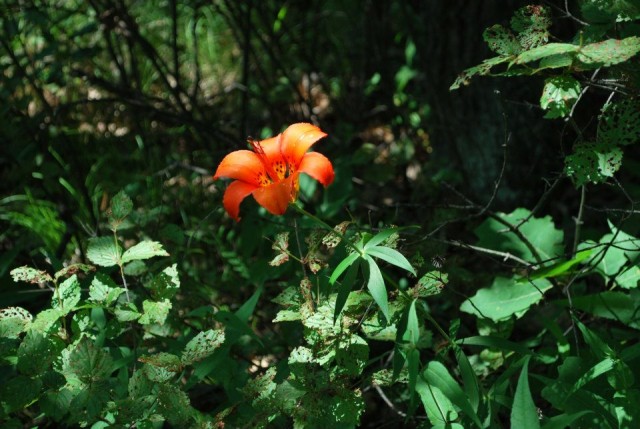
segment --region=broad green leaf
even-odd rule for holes
[[[539,60],[548,57],[563,54],[577,53],[579,50],[579,46],[571,44],[559,43],[547,43],[549,44],[542,45],[526,51],[519,54],[513,62],[516,64],[523,64]]]
[[[180,285],[180,281],[177,269],[177,264],[174,264],[169,267],[165,268],[162,272],[155,276],[148,282],[144,286],[148,289],[150,289],[154,299],[160,300],[173,298],[179,289]]]
[[[129,197],[124,191],[120,191],[113,197],[110,204],[110,208],[107,214],[108,214],[109,221],[112,226],[112,228],[116,228],[118,224],[128,216],[131,212],[133,208],[133,202]]]
[[[5,411],[10,413],[13,412],[20,412],[38,398],[42,385],[40,378],[31,378],[23,375],[19,375],[8,380],[6,378],[0,386],[0,405],[4,405]]]
[[[628,326],[636,329],[640,329],[640,320],[637,315],[640,314],[640,294],[637,289],[633,289],[630,294],[622,292],[610,291],[592,295],[577,296],[572,298],[572,303],[574,308],[588,313],[595,316],[617,321]],[[570,305],[566,299],[557,303],[566,306]]]
[[[517,227],[520,232],[528,241],[543,261],[563,255],[563,241],[564,235],[562,231],[555,228],[552,218],[548,216],[537,218],[531,215],[530,210],[519,208],[509,214],[501,213],[496,214],[502,221],[490,217],[474,231],[479,239],[479,246],[511,253],[534,264],[536,260],[531,250],[522,239],[504,223],[510,224],[513,228]]]
[[[580,49],[577,58],[583,63],[598,67],[603,66],[608,67],[626,61],[636,55],[640,50],[640,37],[633,36],[621,40],[611,39],[600,42],[587,45]]]
[[[361,256],[356,253],[352,253],[343,259],[333,272],[329,280],[330,284],[333,285],[343,272]]]
[[[0,309],[0,338],[17,338],[20,334],[28,329],[32,322],[33,316],[26,310],[20,307],[10,307],[8,308]]]
[[[598,142],[594,143],[585,142],[577,145],[574,149],[574,153],[565,158],[565,173],[572,178],[576,186],[581,186],[588,183],[602,183],[606,181],[608,177],[613,177],[614,173],[621,167],[622,163],[623,152],[616,145]]]
[[[449,276],[438,271],[430,271],[421,277],[415,287],[408,291],[415,296],[423,298],[430,296],[439,294],[445,286]]]
[[[629,289],[636,288],[640,279],[640,267],[636,265],[630,267],[625,270],[615,278],[616,283],[622,288]]]
[[[96,347],[92,340],[84,336],[77,344],[70,349],[65,350],[62,355],[62,372],[68,382],[72,382],[75,378],[85,384],[91,384],[99,380],[107,378],[111,373],[113,369],[113,362],[109,354],[101,348]]]
[[[530,391],[528,380],[528,361],[527,359],[520,374],[514,397],[511,413],[510,423],[512,428],[532,428],[530,429],[540,428],[540,425],[537,410]]]
[[[184,391],[183,391],[176,386],[169,384],[160,384],[158,392],[158,407],[161,413],[173,427],[190,427],[188,423],[192,418],[194,411],[190,403],[189,398]]]
[[[37,270],[33,268],[26,266],[13,269],[10,273],[14,282],[18,282],[22,281],[34,284],[38,284],[52,281],[53,280],[49,274],[45,271],[41,270]]]
[[[52,302],[52,308],[60,310],[65,315],[72,311],[79,302],[81,298],[80,284],[75,273],[58,286],[58,291],[53,293]]]
[[[640,103],[637,99],[626,98],[621,101],[606,104],[603,108],[599,119],[597,133],[597,141],[602,143],[616,146],[620,145],[624,146],[636,143],[640,140]]]
[[[97,273],[90,284],[89,291],[89,300],[95,302],[100,303],[108,307],[115,303],[120,295],[125,292],[124,288],[117,287],[115,283],[109,277],[102,273]]]
[[[367,287],[373,298],[380,308],[387,321],[391,320],[390,319],[386,287],[380,270],[376,263],[371,256],[365,255],[365,259],[368,263],[369,271],[369,277],[367,283]]]
[[[143,315],[139,318],[138,322],[143,325],[155,323],[160,325],[164,324],[165,321],[172,306],[171,302],[167,299],[160,301],[155,301],[147,300],[143,301]]]
[[[181,360],[184,365],[191,365],[205,358],[215,352],[225,341],[225,334],[223,330],[214,330],[210,330],[201,332],[188,342],[182,354]]]
[[[121,249],[113,237],[97,237],[89,239],[87,251],[87,258],[96,265],[108,267],[117,265],[121,263]]]
[[[164,368],[172,372],[178,372],[182,370],[182,365],[181,361],[179,357],[173,354],[164,352],[160,352],[152,355],[144,355],[138,358],[138,361],[151,365],[158,367]]]
[[[502,26],[497,24],[486,29],[483,33],[483,38],[491,50],[500,55],[516,55],[522,51],[522,47],[513,34],[507,29]]]
[[[121,305],[119,305],[114,309],[114,313],[116,317],[119,322],[126,322],[136,320],[141,317],[141,315],[138,310],[134,303],[130,302],[126,302]]]
[[[569,114],[573,105],[577,100],[581,90],[580,84],[577,80],[570,76],[556,76],[546,80],[542,95],[540,100],[540,104],[543,109],[549,111],[545,114],[545,118],[553,118],[564,117]]]
[[[455,405],[462,410],[463,413],[473,421],[475,425],[481,428],[483,427],[477,414],[465,393],[443,364],[437,361],[431,361],[422,374],[427,383],[437,388]]]
[[[336,322],[346,303],[354,283],[357,276],[358,271],[360,267],[360,261],[357,261],[349,267],[345,276],[340,284],[338,288],[338,292],[336,298],[334,313],[334,323]]]
[[[128,276],[138,277],[143,275],[143,274],[147,273],[148,269],[146,264],[141,260],[135,260],[125,265],[123,270],[125,275]]]
[[[126,250],[122,256],[122,264],[135,260],[142,260],[151,258],[157,256],[169,256],[169,254],[164,250],[162,246],[159,242],[151,241],[146,240],[139,243]]]
[[[428,382],[421,377],[419,377],[416,385],[416,389],[421,399],[429,420],[433,426],[445,424],[449,424],[458,418],[458,414],[451,400],[438,388]]]
[[[408,271],[414,275],[416,275],[415,271],[408,260],[399,252],[397,250],[386,247],[379,246],[375,246],[369,247],[365,246],[365,254],[376,257],[396,266]]]
[[[17,369],[23,374],[33,376],[44,374],[49,368],[64,347],[64,344],[56,337],[52,336],[46,337],[40,333],[35,331],[29,331],[18,348],[17,355]]]
[[[37,314],[35,319],[32,323],[30,327],[31,329],[41,333],[45,333],[65,314],[59,309],[47,309],[42,311]]]
[[[551,289],[552,285],[548,280],[542,279],[531,281],[526,283],[522,283],[512,278],[497,277],[490,288],[482,288],[472,297],[464,301],[460,307],[460,310],[474,315],[481,318],[488,318],[496,322],[509,319],[514,316],[518,319],[527,312],[531,306],[539,302],[543,297],[544,292]]]

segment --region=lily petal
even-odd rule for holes
[[[265,168],[258,155],[251,151],[247,150],[239,150],[229,153],[220,163],[213,178],[214,180],[222,177],[240,180],[258,186],[268,177]]]
[[[237,180],[228,185],[223,197],[223,205],[228,214],[237,222],[240,220],[239,214],[241,202],[260,186]]]
[[[293,175],[284,180],[266,186],[260,187],[253,192],[253,196],[257,202],[271,213],[275,215],[281,215],[285,213],[288,206],[295,199],[296,195],[297,174],[293,174]]]
[[[326,187],[333,182],[335,175],[332,165],[328,158],[321,154],[316,152],[309,152],[304,155],[301,161],[297,171],[305,173],[312,177]]]
[[[290,126],[282,133],[281,150],[282,154],[290,165],[297,168],[303,156],[311,146],[319,140],[328,135],[317,127],[308,123],[298,123]]]

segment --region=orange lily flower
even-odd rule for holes
[[[226,189],[223,199],[224,208],[233,219],[239,221],[240,204],[250,193],[258,203],[274,215],[283,215],[289,204],[297,199],[299,187],[299,173],[306,173],[326,187],[332,183],[335,174],[331,162],[324,156],[316,152],[306,152],[311,146],[327,134],[314,125],[307,123],[298,123],[289,126],[286,130],[277,136],[260,141],[249,140],[254,151],[238,150],[227,155],[219,165],[213,179],[226,178],[236,179]]]

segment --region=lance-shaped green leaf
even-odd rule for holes
[[[352,253],[343,259],[333,272],[329,280],[330,284],[334,284],[335,282],[346,269],[357,260],[361,256],[357,253]]]
[[[431,384],[422,377],[418,377],[416,389],[421,399],[430,422],[435,427],[446,427],[458,418],[458,414],[451,400],[437,387]]]
[[[431,361],[422,374],[424,378],[429,384],[438,388],[451,402],[462,410],[468,417],[472,419],[475,425],[479,427],[483,427],[468,398],[465,393],[443,364],[437,361]]]
[[[376,263],[371,256],[365,254],[365,259],[368,263],[369,271],[369,276],[367,284],[367,287],[373,298],[380,308],[387,321],[391,320],[390,319],[388,304],[387,292],[382,274]]]
[[[360,261],[356,261],[355,263],[350,266],[338,289],[338,294],[337,294],[334,312],[334,325],[346,303],[356,278],[360,264]]]
[[[389,228],[379,232],[375,235],[365,244],[364,249],[365,251],[370,248],[378,245],[386,240],[399,230],[397,228]]]
[[[142,260],[151,258],[157,256],[170,256],[163,248],[159,242],[145,240],[137,244],[126,250],[122,256],[122,264],[135,260]]]
[[[537,410],[530,391],[528,380],[528,359],[527,359],[520,374],[513,402],[510,421],[512,428],[529,428],[533,429],[540,428],[540,425]]]
[[[380,246],[375,246],[369,247],[365,246],[365,253],[371,256],[373,256],[386,261],[393,265],[397,266],[415,275],[417,275],[415,271],[408,260],[399,252],[397,250],[386,247]]]

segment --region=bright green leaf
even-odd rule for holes
[[[144,325],[153,323],[161,325],[164,323],[172,306],[171,302],[167,299],[160,301],[155,301],[147,300],[143,301],[143,314],[138,321],[139,323]]]
[[[184,365],[190,365],[201,360],[210,355],[224,343],[225,339],[225,334],[223,330],[214,330],[210,330],[201,332],[188,342],[182,354],[181,360]]]
[[[17,338],[20,334],[28,329],[32,322],[33,316],[26,310],[20,307],[10,307],[8,308],[0,309],[0,338]]]
[[[567,116],[570,112],[573,105],[577,100],[581,90],[579,81],[570,76],[556,76],[546,80],[542,95],[540,100],[540,104],[543,109],[548,111],[544,118],[555,118]]]
[[[142,260],[151,258],[157,256],[169,256],[169,254],[164,250],[162,246],[159,242],[151,241],[146,240],[139,243],[126,250],[122,256],[122,264],[135,260]]]
[[[89,239],[87,251],[87,258],[96,265],[108,267],[117,265],[121,263],[121,250],[119,245],[117,245],[113,237],[97,237]]]
[[[366,255],[365,258],[368,263],[369,271],[369,276],[367,284],[367,287],[373,298],[380,308],[386,319],[388,322],[390,319],[386,287],[380,270],[375,261],[370,256]]]
[[[510,423],[512,428],[527,428],[533,429],[540,428],[540,425],[537,410],[530,391],[528,379],[528,359],[527,359],[520,374],[514,397],[511,413]]]
[[[365,252],[366,254],[383,260],[391,264],[401,268],[408,271],[414,275],[416,275],[415,271],[408,260],[399,252],[397,250],[386,247],[378,246],[373,246],[369,247],[365,246]]]

